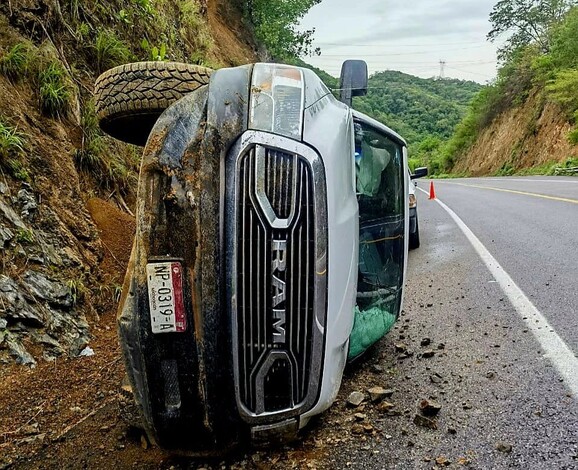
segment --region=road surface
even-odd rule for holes
[[[418,190],[421,248],[410,253],[405,313],[398,327],[380,346],[379,364],[392,373],[386,385],[397,390],[392,399],[403,415],[390,421],[379,422],[380,437],[363,446],[348,442],[331,464],[336,468],[441,468],[446,464],[453,468],[468,464],[469,468],[578,469],[578,259],[578,178],[525,177],[442,180],[435,180],[436,196],[450,211]],[[421,399],[435,400],[443,407],[437,417],[437,430],[426,429],[412,423]],[[405,359],[403,354],[392,360],[395,344],[404,342],[414,354]],[[351,391],[367,368],[354,373],[344,385]],[[433,358],[424,358],[423,351],[433,347],[436,352]],[[419,181],[419,187],[428,191],[430,181]]]

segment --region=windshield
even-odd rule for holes
[[[380,338],[390,329],[398,315],[402,296],[404,262],[405,200],[405,169],[402,145],[393,140],[383,131],[358,121],[355,125],[355,141],[356,183],[358,198],[360,223],[359,244],[359,263],[356,316],[350,348],[350,357],[355,357]]]

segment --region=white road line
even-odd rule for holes
[[[578,400],[578,359],[572,351],[555,331],[548,321],[532,303],[528,298],[469,228],[459,217],[455,212],[438,199],[435,199],[437,203],[449,214],[468,239],[506,295],[515,309],[521,317],[542,347],[545,357],[550,360],[556,368],[574,397]],[[428,193],[419,187],[418,189],[428,195]]]

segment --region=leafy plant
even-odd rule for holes
[[[24,151],[25,141],[25,136],[17,130],[17,128],[7,124],[0,118],[0,160],[3,160],[12,156],[14,156]]]
[[[94,47],[96,62],[96,67],[99,74],[108,69],[130,61],[133,56],[129,48],[122,40],[118,38],[114,32],[106,30],[102,30],[97,35]]]
[[[124,146],[120,147],[110,139],[104,136],[99,128],[93,102],[89,100],[84,107],[81,117],[81,124],[83,135],[81,148],[76,150],[74,156],[77,167],[92,175],[101,187],[108,189],[116,189],[122,192],[128,191],[136,181],[136,173],[141,158],[132,146]]]
[[[553,80],[548,84],[547,89],[552,99],[560,104],[572,114],[576,110],[578,109],[578,69],[568,69],[566,70],[562,70],[557,73],[554,80]]]
[[[578,3],[574,0],[502,0],[497,2],[490,14],[490,21],[492,25],[492,29],[487,36],[489,40],[493,41],[505,34],[510,34],[503,47],[499,49],[499,56],[503,59],[508,59],[513,52],[522,47],[532,44],[537,45],[543,53],[549,50],[551,28],[559,22],[570,8]]]
[[[155,10],[152,4],[152,0],[132,0],[132,3],[136,5],[142,13],[143,13],[150,16],[154,16],[155,12]]]
[[[284,59],[320,53],[318,49],[312,49],[313,34],[315,30],[299,31],[298,26],[300,19],[315,5],[322,0],[299,0],[270,2],[270,0],[249,0],[244,2],[245,10],[250,21],[254,25],[256,38],[266,46],[271,55],[278,59]]]
[[[118,20],[123,23],[129,25],[132,23],[129,13],[124,9],[122,9],[118,12],[117,16]]]
[[[27,74],[30,57],[30,50],[27,44],[23,43],[17,43],[4,55],[0,59],[0,73],[13,80],[17,80],[22,78]]]
[[[40,104],[42,112],[50,116],[62,116],[69,108],[69,103],[72,94],[70,85],[68,81],[67,74],[62,65],[56,60],[52,60],[43,68],[39,71],[38,80]]]
[[[83,300],[85,296],[87,290],[82,279],[78,278],[68,280],[67,285],[70,290],[72,296],[73,304],[74,305]]]
[[[161,44],[160,47],[151,46],[146,38],[141,41],[141,47],[147,52],[149,56],[149,60],[156,61],[161,61],[165,60],[167,52],[166,44]]]
[[[8,160],[8,166],[11,171],[12,176],[17,179],[23,181],[29,182],[31,178],[30,179],[30,174],[28,170],[24,164],[20,160],[14,159]]]
[[[15,238],[16,242],[21,243],[25,243],[29,244],[34,243],[35,239],[34,232],[30,229],[20,229],[15,233]]]

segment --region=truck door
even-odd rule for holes
[[[400,312],[402,299],[405,266],[406,248],[405,232],[406,228],[406,167],[404,159],[404,146],[384,130],[356,120],[355,127],[355,144],[356,188],[359,207],[359,267],[354,325],[350,339],[349,359],[355,358],[391,329]]]

